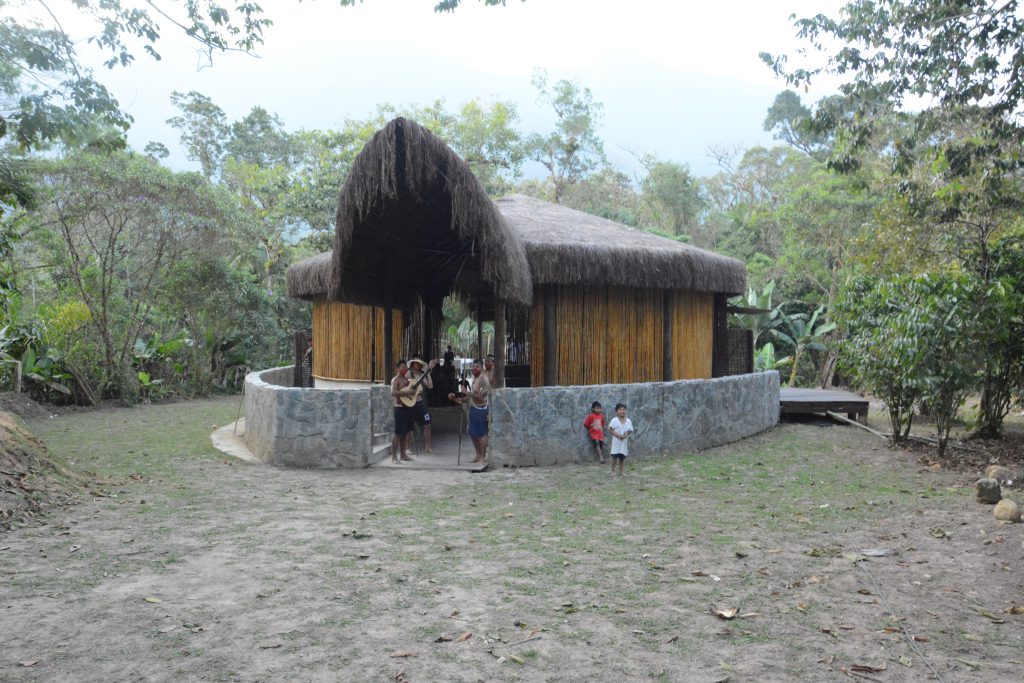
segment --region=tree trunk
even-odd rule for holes
[[[819,376],[819,386],[824,389],[830,387],[833,382],[836,370],[838,358],[838,351],[835,349],[828,349],[822,364]]]

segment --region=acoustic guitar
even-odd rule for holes
[[[437,358],[429,362],[426,369],[423,374],[411,382],[404,388],[415,390],[411,394],[399,396],[399,398],[403,405],[410,408],[414,407],[419,399],[423,389],[422,384],[423,380],[428,376],[437,363]]]

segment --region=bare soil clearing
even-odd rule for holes
[[[0,616],[7,628],[0,680],[158,680],[563,681],[928,680],[932,666],[947,682],[1024,679],[1024,615],[1012,611],[1024,602],[1024,526],[999,524],[973,497],[975,473],[922,468],[915,453],[889,451],[874,437],[853,428],[789,424],[745,441],[700,453],[630,464],[621,479],[596,466],[486,472],[278,470],[228,459],[208,446],[212,428],[234,419],[237,398],[64,414],[29,424],[70,465],[119,482],[103,496],[52,513],[43,524],[0,535]],[[859,551],[881,547],[899,554],[860,560]]]

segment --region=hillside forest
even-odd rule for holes
[[[6,389],[13,383],[12,360],[21,361],[26,391],[39,400],[85,404],[238,391],[245,372],[291,361],[292,332],[310,327],[309,306],[286,297],[283,275],[290,264],[330,248],[337,195],[353,160],[373,133],[396,115],[414,119],[441,137],[470,166],[491,197],[521,192],[740,259],[747,264],[750,290],[735,303],[764,312],[735,316],[731,323],[754,331],[757,369],[779,369],[783,383],[798,386],[849,385],[885,400],[895,441],[908,434],[915,414],[933,418],[941,454],[955,419],[981,435],[996,436],[1024,388],[1024,235],[1020,98],[1024,88],[1015,1],[995,10],[980,1],[852,2],[841,16],[797,19],[796,29],[812,48],[804,66],[782,54],[761,56],[780,78],[780,91],[763,119],[776,144],[746,148],[709,148],[719,171],[700,178],[683,162],[635,151],[642,173],[630,173],[609,163],[599,134],[603,107],[584,83],[535,71],[532,85],[548,113],[548,128],[526,130],[512,101],[480,99],[401,105],[386,102],[334,129],[296,129],[263,105],[232,121],[210,93],[174,92],[173,140],[154,140],[141,149],[128,148],[123,133],[131,123],[88,70],[80,69],[57,35],[4,19],[0,42],[7,58],[0,74],[0,262],[0,352]],[[806,102],[802,87],[824,73],[840,74],[844,83],[837,95]],[[170,145],[180,145],[201,170],[183,173],[165,165]],[[455,342],[469,314],[453,299],[444,311]],[[197,17],[210,32],[197,34],[214,50],[223,24]],[[112,60],[126,53],[115,24],[109,37]],[[246,21],[241,34],[258,43],[259,24]],[[32,74],[48,74],[53,91],[40,91]],[[969,396],[978,396],[977,408],[961,410]]]

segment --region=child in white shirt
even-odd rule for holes
[[[619,476],[623,475],[624,462],[628,454],[628,439],[634,431],[633,424],[627,416],[626,405],[619,402],[615,407],[616,417],[612,418],[608,426],[610,432],[612,436],[611,449],[611,471],[614,476],[616,469],[617,463]]]

